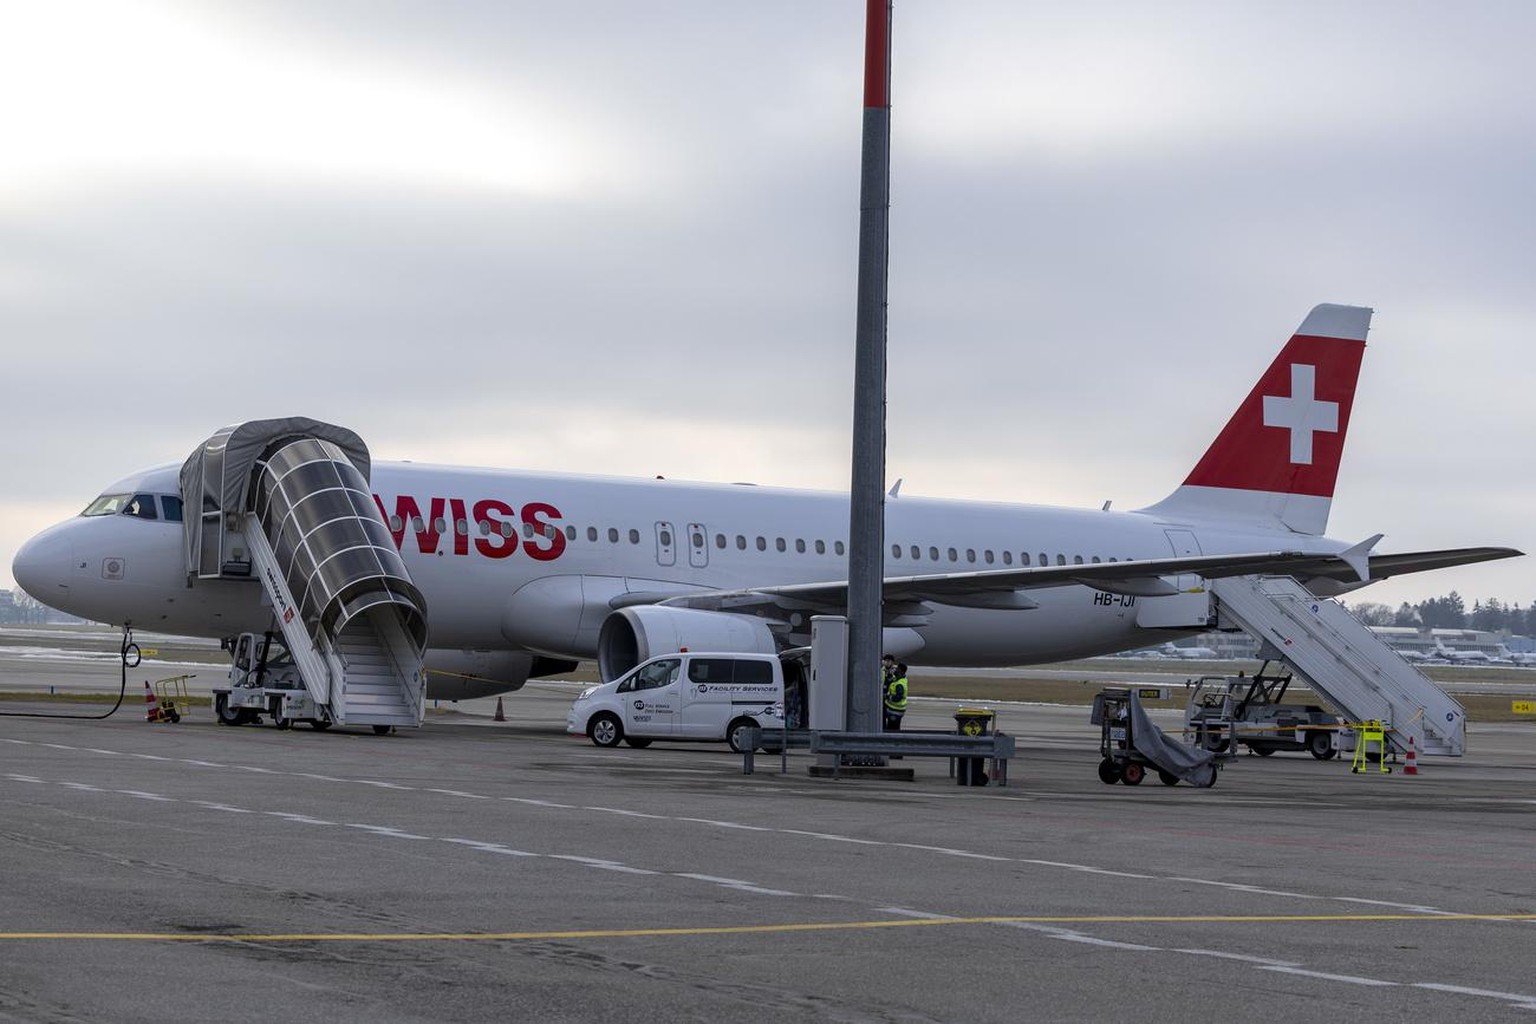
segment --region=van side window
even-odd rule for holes
[[[698,684],[723,684],[732,682],[732,663],[730,659],[695,658],[690,661],[688,677],[691,682]]]
[[[773,676],[772,665],[769,661],[755,660],[733,660],[734,669],[733,682],[740,684],[773,684]]]
[[[677,680],[681,664],[680,659],[664,659],[649,664],[636,673],[633,681],[635,690],[642,690],[663,687]]]

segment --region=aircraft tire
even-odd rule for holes
[[[611,713],[605,712],[596,715],[588,724],[588,736],[596,746],[610,748],[618,745],[623,740],[623,726],[619,719]]]

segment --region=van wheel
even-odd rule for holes
[[[628,737],[624,740],[631,748],[642,749],[649,747],[653,741],[651,738]]]
[[[588,727],[588,734],[593,743],[600,747],[615,747],[623,738],[623,729],[622,724],[618,718],[610,713],[605,712],[594,717]]]
[[[732,721],[727,730],[727,739],[731,750],[736,753],[745,753],[748,748],[748,731],[756,726],[757,722],[744,718]]]

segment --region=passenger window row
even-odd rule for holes
[[[978,555],[984,565],[996,565],[999,561],[998,555],[991,549],[985,549],[980,552],[973,548],[966,548],[963,553],[965,564],[978,564]],[[927,560],[933,562],[947,561],[951,563],[958,563],[962,560],[960,551],[953,547],[946,547],[941,556],[941,549],[931,545],[927,550]],[[899,544],[891,544],[892,559],[900,560],[907,556],[914,562],[923,560],[923,547],[914,544],[906,548]],[[1045,552],[1038,553],[1038,562],[1033,562],[1031,552],[1018,552],[1017,564],[1025,568],[1035,564],[1046,566],[1053,564],[1050,555]],[[1120,558],[1113,556],[1106,558],[1096,555],[1087,560],[1079,553],[1071,556],[1071,564],[1098,564],[1104,562],[1118,562]],[[1011,550],[1001,551],[1000,561],[1003,566],[1013,566],[1016,558]],[[1057,553],[1054,557],[1054,565],[1069,565],[1066,554]]]

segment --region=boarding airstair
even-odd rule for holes
[[[313,420],[294,418],[247,422],[221,430],[190,455],[180,475],[186,517],[188,585],[246,580],[259,584],[311,698],[334,724],[375,727],[420,726],[424,710],[424,656],[427,632],[425,604],[395,546],[367,482],[371,464],[365,444],[352,431]]]
[[[1352,722],[1381,721],[1393,746],[1406,753],[1411,736],[1419,753],[1458,755],[1464,754],[1466,713],[1462,706],[1421,672],[1398,655],[1339,603],[1315,596],[1290,577],[1244,576],[1210,580],[1220,626],[1240,628],[1261,642],[1264,657],[1281,659],[1310,683],[1312,689]]]

